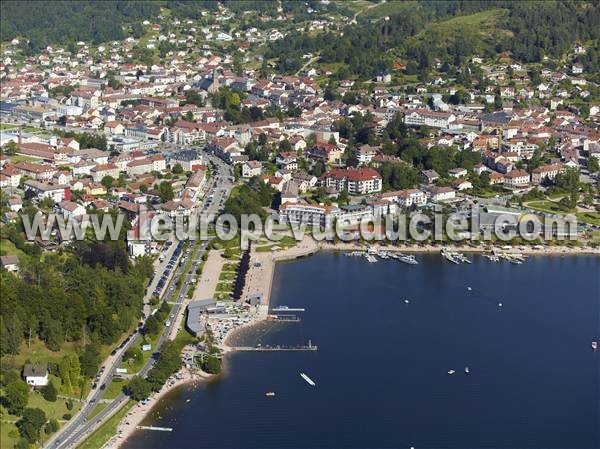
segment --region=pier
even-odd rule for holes
[[[267,316],[267,320],[271,321],[288,322],[300,322],[301,318],[300,317],[296,315],[286,314],[280,314],[278,315],[269,315]]]
[[[291,307],[281,306],[282,307],[277,307],[270,310],[273,312],[285,312],[283,313],[292,312],[304,312],[305,310],[305,308],[295,308]]]
[[[309,342],[309,345],[284,345],[268,346],[242,347],[235,347],[231,349],[237,351],[254,352],[282,352],[305,351],[317,351],[319,346],[313,345]]]
[[[144,430],[162,431],[165,432],[172,432],[174,428],[166,427],[144,426],[136,426],[137,429]]]

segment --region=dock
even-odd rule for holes
[[[295,308],[291,307],[281,306],[282,307],[277,307],[270,310],[273,312],[285,312],[283,313],[292,312],[304,312],[305,310],[305,308]]]
[[[146,426],[136,426],[137,429],[144,430],[162,431],[165,432],[172,432],[174,428],[166,427]]]
[[[271,321],[288,322],[300,322],[301,318],[300,317],[296,315],[286,314],[280,314],[278,315],[269,315],[267,316],[267,320]]]
[[[285,345],[269,346],[242,347],[235,347],[231,349],[235,351],[252,352],[283,352],[306,351],[317,351],[319,346],[308,344],[310,345],[305,345],[289,346]]]

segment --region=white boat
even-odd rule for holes
[[[366,256],[366,258],[369,263],[373,263],[377,262],[377,260],[374,256],[369,254],[369,255]]]
[[[468,287],[467,288],[468,291],[472,291],[472,289],[470,286]]]
[[[396,258],[400,261],[404,263],[414,265],[418,264],[414,256],[410,255],[400,255]]]
[[[451,375],[455,374],[455,370],[452,369],[448,371],[448,374]]]
[[[300,373],[300,375],[309,385],[314,386],[316,385],[314,381],[304,373]]]
[[[411,302],[407,299],[405,299],[404,302],[405,304],[409,304]]]
[[[498,307],[502,307],[503,306],[502,302],[499,302],[498,305]]]
[[[469,367],[465,367],[465,370],[464,370],[467,375],[468,373],[469,375],[470,371]]]
[[[593,350],[596,351],[598,347],[598,342],[594,341],[592,341],[591,345]]]

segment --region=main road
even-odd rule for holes
[[[129,399],[123,392],[90,420],[89,415],[104,395],[105,389],[98,387],[90,392],[81,410],[60,430],[45,445],[45,449],[62,449],[75,448],[90,434],[124,405]],[[196,270],[202,260],[202,255],[208,244],[209,240],[202,240],[194,253],[194,244],[188,252],[188,258],[195,253],[195,258],[186,271],[187,263],[178,264],[170,282],[169,286],[165,285],[163,300],[173,304],[169,321],[173,323],[177,322],[180,315],[184,313],[184,305],[187,294],[195,275]],[[204,196],[195,209],[195,213],[207,215],[220,213],[224,202],[229,195],[233,186],[233,175],[231,167],[216,157],[207,154],[206,158],[210,161],[213,168],[208,191]],[[112,381],[121,362],[123,354],[135,345],[142,336],[138,329],[105,360],[96,382],[97,386],[108,385]],[[165,327],[156,344],[157,352],[167,340],[174,338],[177,332],[174,325]],[[167,251],[164,263],[159,264],[153,279],[149,284],[146,296],[152,294],[154,285],[164,272],[170,256]],[[136,375],[145,377],[156,361],[152,357]],[[175,286],[183,275],[183,282],[177,297],[173,298],[175,289],[170,286]],[[172,254],[173,248],[177,245],[172,245],[169,250]],[[186,252],[182,251],[181,257],[186,257]],[[146,299],[143,307],[148,308]]]

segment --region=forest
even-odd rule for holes
[[[285,39],[276,41],[270,44],[265,57],[277,59],[277,70],[289,73],[298,70],[302,64],[302,55],[308,53],[319,54],[321,63],[344,63],[338,70],[337,77],[343,79],[353,75],[365,80],[389,69],[398,57],[415,62],[419,70],[431,69],[434,57],[459,68],[471,55],[492,56],[505,51],[511,52],[515,58],[524,62],[540,62],[545,55],[557,59],[577,43],[600,38],[600,3],[559,1],[534,2],[497,1],[423,1],[410,8],[399,4],[398,13],[390,15],[387,21],[374,21],[364,18],[356,25],[347,26],[342,37],[328,32],[316,35],[308,35],[299,31]],[[487,11],[494,21],[469,24],[470,15]],[[451,21],[462,17],[462,22]]]
[[[78,242],[66,250],[58,253],[26,257],[22,258],[19,276],[1,270],[0,281],[2,285],[2,301],[0,305],[0,352],[2,356],[19,354],[32,340],[39,339],[52,351],[59,351],[65,342],[105,345],[113,344],[139,320],[142,299],[147,279],[152,275],[152,265],[146,260],[137,261],[135,265],[130,262],[127,254],[120,242]]]

